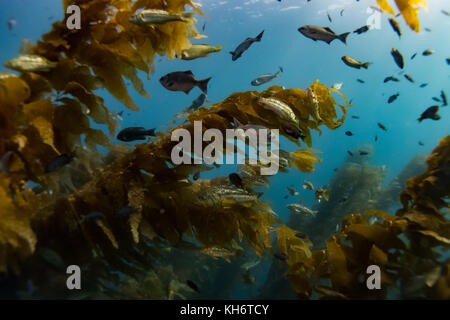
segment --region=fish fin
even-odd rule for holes
[[[229,53],[234,56],[235,53],[232,51],[229,52]]]
[[[336,33],[329,27],[324,27],[325,30],[334,34]]]
[[[284,71],[283,67],[279,66],[279,68],[280,72],[284,72]]]
[[[155,136],[155,132],[156,128],[152,128],[154,129],[150,129],[146,131],[146,134],[149,136]]]
[[[189,71],[182,72],[189,75],[193,75],[192,71],[191,70],[187,70]]]
[[[365,63],[363,63],[362,66],[363,68],[368,69],[368,68],[371,63],[367,62]]]
[[[183,91],[185,94],[189,94],[192,89],[192,87]]]
[[[193,19],[194,15],[194,12],[190,12],[186,13],[182,13],[181,16],[183,21],[187,22]]]
[[[254,37],[254,41],[261,41],[262,35],[263,37],[264,29],[255,39]]]
[[[344,33],[338,36],[339,40],[340,40],[345,44],[346,44],[346,40],[347,36],[351,33],[349,32],[345,32],[347,33]]]
[[[197,82],[197,86],[201,89],[203,93],[207,94],[207,87],[208,83],[211,79],[211,77],[208,78],[203,80],[201,80]]]
[[[233,116],[234,128],[238,128],[242,126],[242,123],[238,122],[240,121],[234,117]]]

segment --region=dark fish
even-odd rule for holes
[[[327,16],[330,23],[332,22],[332,19],[329,13],[327,13]]]
[[[424,143],[421,141],[420,141],[417,143],[421,146],[424,146]]]
[[[450,12],[443,9],[441,11],[444,15],[449,16],[450,16]]]
[[[287,260],[287,258],[286,254],[282,253],[276,253],[275,252],[274,257],[278,259],[278,260],[285,261]]]
[[[192,103],[187,109],[190,111],[195,111],[199,108],[205,103],[207,96],[205,93],[201,93]]]
[[[196,172],[193,176],[193,180],[195,181],[199,179],[200,177],[200,172]]]
[[[340,16],[343,16],[344,10],[343,8],[340,12]]]
[[[393,56],[394,60],[399,68],[403,69],[404,65],[404,62],[403,57],[399,51],[393,48],[391,50],[391,55]]]
[[[202,27],[202,31],[204,32],[206,27],[206,23],[204,23]]]
[[[392,103],[399,97],[400,93],[397,93],[389,97],[388,102],[389,104]]]
[[[255,42],[260,42],[264,32],[264,29],[258,36],[254,38],[250,38],[250,37],[244,40],[235,50],[236,51],[231,51],[230,53],[232,56],[232,61],[234,61],[241,57],[244,52],[249,49],[250,46]]]
[[[127,206],[120,208],[117,212],[119,216],[124,217],[129,217],[129,216],[137,211],[137,208],[132,206]]]
[[[353,31],[353,33],[361,34],[367,32],[369,30],[369,26],[367,25],[364,26],[359,28]]]
[[[446,58],[446,62],[449,66],[450,64],[450,58]]]
[[[351,156],[353,156],[353,153],[351,151],[347,151],[347,153]]]
[[[414,83],[415,82],[412,77],[408,74],[405,74],[404,76],[409,82]]]
[[[378,136],[376,135],[374,139],[374,141],[378,141]]]
[[[386,83],[390,81],[399,82],[399,79],[392,76],[389,76],[384,79],[384,83]]]
[[[97,211],[93,211],[86,215],[81,218],[81,223],[95,221],[99,220],[103,220],[105,219],[105,215],[102,213]]]
[[[319,40],[327,43],[330,44],[333,40],[338,39],[344,43],[345,45],[347,36],[351,33],[347,32],[340,35],[335,34],[333,30],[331,28],[327,27],[321,27],[309,25],[306,25],[299,28],[298,31],[306,37],[307,37],[315,41]]]
[[[443,106],[447,106],[448,104],[447,98],[444,91],[442,90],[441,89],[441,94],[440,94],[443,104]]]
[[[429,32],[433,31],[429,28],[424,28],[425,31]]]
[[[353,133],[351,131],[347,131],[344,133],[348,136],[353,136]]]
[[[243,188],[242,180],[240,176],[236,173],[232,173],[228,176],[230,181],[235,187],[239,188]]]
[[[429,83],[424,83],[422,84],[418,87],[422,88],[426,87],[428,84]]]
[[[402,34],[401,31],[401,30],[398,23],[395,19],[391,18],[389,18],[389,22],[393,30],[397,33],[400,38]]]
[[[301,130],[302,129],[297,128],[294,124],[286,122],[285,121],[282,125],[281,124],[282,128],[287,134],[295,139],[297,139],[301,138],[302,140],[306,137]]]
[[[117,139],[121,141],[128,142],[138,140],[145,140],[147,136],[155,136],[155,128],[148,130],[142,127],[128,127],[130,128],[126,128],[119,132],[118,136],[117,134]]]
[[[191,280],[187,280],[186,283],[189,287],[198,293],[200,293],[198,286],[192,281]]]
[[[190,69],[189,71],[179,72],[173,72],[166,75],[160,78],[160,83],[167,89],[171,91],[184,91],[187,95],[191,91],[193,87],[197,86],[203,93],[207,94],[207,86],[209,81],[212,77],[202,80],[197,80]]]
[[[362,156],[370,154],[366,151],[360,151],[359,154]]]
[[[425,119],[427,119],[438,120],[442,118],[436,113],[439,111],[439,106],[432,106],[428,108],[423,112],[418,120],[420,122]]]
[[[378,122],[377,124],[379,127],[380,128],[385,131],[387,131],[387,129],[383,124]]]
[[[425,50],[422,54],[423,56],[427,56],[431,55],[436,51],[429,49]]]
[[[358,116],[353,116],[355,115],[351,116],[353,119],[360,119],[360,117]]]
[[[365,83],[365,81],[361,79],[357,79],[358,82],[361,83]]]
[[[297,237],[301,239],[305,239],[306,237],[306,235],[302,234],[304,233],[298,232],[294,235]]]
[[[49,161],[45,167],[45,172],[48,173],[54,172],[59,170],[71,162],[72,159],[73,158],[66,154],[62,154],[53,158]]]
[[[437,102],[442,102],[441,99],[440,99],[437,97],[432,97],[432,101],[433,100]]]
[[[15,19],[10,19],[7,24],[8,26],[8,30],[11,30],[16,26],[17,22]]]
[[[417,53],[414,53],[411,57],[410,59],[412,60],[416,57]]]

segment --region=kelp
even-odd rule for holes
[[[401,14],[404,18],[409,27],[416,32],[420,32],[420,22],[418,18],[419,6],[421,6],[425,9],[428,9],[427,1],[423,0],[395,0],[396,5]],[[384,11],[395,16],[395,12],[387,0],[377,0],[379,7]]]

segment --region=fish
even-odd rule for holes
[[[287,135],[291,136],[292,138],[297,139],[301,138],[303,141],[306,137],[300,128],[299,128],[291,122],[283,122],[281,125],[281,127]]]
[[[313,108],[313,115],[320,123],[322,120],[322,119],[320,115],[320,111],[319,100],[316,94],[313,89],[308,88],[307,91],[309,100]]]
[[[391,26],[394,31],[398,34],[399,38],[401,37],[402,33],[399,25],[397,21],[394,18],[390,18],[388,19]]]
[[[333,89],[340,90],[342,88],[343,84],[344,83],[334,83],[332,86]]]
[[[387,129],[383,124],[378,122],[377,124],[379,128],[383,129],[381,130],[387,131]]]
[[[374,141],[378,141],[378,136],[376,135],[374,139]]]
[[[202,57],[208,57],[209,53],[219,52],[222,50],[222,46],[220,45],[215,46],[211,46],[207,44],[194,44],[188,49],[182,50],[180,57],[183,60],[193,60]]]
[[[358,69],[363,68],[368,69],[370,63],[368,62],[363,63],[356,60],[348,56],[344,56],[341,58],[344,63],[349,66]]]
[[[414,83],[415,82],[412,77],[408,74],[405,74],[404,76],[409,82]]]
[[[14,28],[17,24],[17,21],[14,19],[9,19],[7,23],[8,29],[9,31],[10,29],[10,31],[14,29]]]
[[[417,53],[414,53],[411,57],[410,59],[413,60],[417,55]]]
[[[448,104],[447,98],[444,91],[442,89],[440,95],[442,100],[443,106],[447,106]]]
[[[421,146],[424,146],[424,143],[421,141],[420,141],[417,143]]]
[[[363,26],[353,31],[353,33],[361,34],[366,32],[371,28],[367,25]]]
[[[393,76],[389,76],[385,78],[383,82],[386,83],[390,81],[399,82],[399,79]]]
[[[255,278],[251,272],[252,271],[248,270],[242,274],[242,279],[244,283],[249,284],[251,284],[249,285],[257,283]]]
[[[344,10],[343,8],[340,12],[340,16],[343,16]]]
[[[86,215],[81,217],[81,223],[92,222],[98,221],[99,220],[103,220],[106,218],[104,214],[100,212],[96,211],[93,211]]]
[[[347,32],[339,35],[335,34],[331,28],[327,27],[322,27],[310,25],[306,25],[299,28],[298,27],[298,31],[306,37],[311,39],[315,41],[320,40],[318,41],[323,41],[329,44],[334,40],[338,39],[346,45],[346,39],[350,32]]]
[[[425,31],[429,32],[433,31],[429,28],[424,28]]]
[[[330,23],[332,22],[332,19],[329,13],[327,13],[327,16]]]
[[[247,262],[242,265],[241,264],[241,268],[245,270],[249,270],[255,267],[260,264],[261,260],[254,260],[256,261],[251,261]]]
[[[365,83],[365,81],[363,80],[358,78],[357,81],[360,83]]]
[[[280,66],[280,70],[277,72],[273,74],[265,74],[258,77],[251,81],[251,85],[256,86],[258,86],[266,83],[269,82],[275,78],[279,77],[280,76],[280,72],[282,72],[282,68]]]
[[[447,16],[450,16],[450,12],[446,10],[442,9],[441,12],[442,13]]]
[[[347,151],[347,153],[351,156],[353,156],[353,153],[351,151]]]
[[[228,177],[231,184],[238,188],[243,188],[243,185],[241,177],[236,173],[231,173]]]
[[[399,68],[403,69],[404,67],[404,62],[402,54],[397,50],[393,48],[391,50],[391,54],[394,59],[395,62]]]
[[[194,181],[198,180],[200,177],[200,172],[196,172],[195,174],[194,172],[193,179]]]
[[[200,291],[197,285],[191,280],[187,280],[186,283],[189,287],[198,293],[200,293]]]
[[[440,120],[441,118],[441,116],[436,113],[439,111],[439,106],[435,105],[428,108],[421,114],[420,118],[416,119],[420,122],[421,122],[425,119]]]
[[[302,184],[303,189],[312,190],[314,190],[314,186],[310,181],[304,180],[304,182]]]
[[[279,260],[282,261],[286,261],[287,259],[287,255],[283,253],[274,253],[274,257]]]
[[[440,98],[436,97],[432,97],[432,101],[433,100],[437,102],[442,102]]]
[[[311,216],[315,217],[317,215],[318,211],[311,210],[311,209],[300,204],[296,203],[292,204],[288,204],[286,207],[290,210],[291,214],[295,214]]]
[[[207,94],[207,87],[208,83],[211,79],[211,77],[203,80],[197,80],[192,72],[193,71],[188,70],[183,72],[182,71],[170,73],[160,78],[160,82],[167,90],[174,91],[182,91],[187,94],[196,86],[205,94]]]
[[[356,119],[360,119],[360,117],[358,116],[352,115],[351,118]]]
[[[164,10],[154,9],[148,9],[133,14],[129,19],[129,22],[138,25],[164,24],[170,22],[183,22],[185,23],[193,21],[193,13],[172,14]]]
[[[49,72],[57,67],[58,63],[50,61],[42,56],[31,54],[22,54],[5,62],[4,65],[7,68],[21,72]]]
[[[236,256],[238,252],[234,252],[225,248],[213,246],[214,247],[206,247],[200,250],[201,253],[212,257],[215,259],[220,258],[222,258],[229,262],[230,262],[230,257]]]
[[[45,173],[51,173],[57,171],[61,169],[72,161],[72,157],[67,154],[62,154],[52,158],[46,165],[45,168]]]
[[[389,104],[392,103],[399,97],[400,93],[397,93],[389,97],[388,102]]]
[[[255,95],[252,92],[252,99],[258,103],[262,105],[263,108],[273,111],[276,114],[282,119],[292,123],[296,126],[298,125],[297,123],[297,119],[294,113],[290,107],[285,103],[281,101],[274,98],[265,98],[259,97]]]
[[[242,189],[237,188],[233,186],[221,185],[213,186],[201,192],[197,196],[197,203],[202,206],[209,207],[220,207],[226,204],[230,204],[235,203],[242,204],[249,203],[257,201],[257,195],[248,192]]]
[[[353,133],[351,131],[347,131],[344,133],[348,136],[353,136]]]
[[[428,56],[433,54],[435,51],[431,49],[425,49],[427,50],[423,51],[422,55],[424,56]]]
[[[422,88],[426,87],[428,84],[429,83],[424,83],[422,84],[418,87]]]
[[[202,31],[204,32],[206,27],[206,23],[204,23],[202,27]]]
[[[299,194],[296,190],[294,186],[287,186],[286,188],[291,196],[298,196]]]
[[[148,130],[142,127],[129,127],[120,131],[118,135],[117,134],[117,139],[121,141],[128,142],[139,140],[146,140],[147,135],[148,136],[155,136],[155,128],[151,129]]]
[[[446,58],[446,62],[449,66],[450,64],[450,58]]]
[[[205,103],[207,96],[205,93],[201,93],[192,103],[189,107],[186,108],[186,111],[195,111],[199,108]]]
[[[331,187],[324,189],[322,187],[318,187],[316,190],[315,194],[316,200],[320,203],[322,199],[328,202],[331,191]]]
[[[233,125],[234,129],[241,129],[245,131],[249,129],[253,129],[257,131],[260,130],[264,130],[262,129],[268,130],[268,138],[270,135],[270,130],[265,127],[261,125],[251,124],[245,124],[247,125],[242,124],[239,120],[233,117]]]
[[[238,46],[234,51],[232,51],[228,52],[232,55],[232,61],[234,61],[241,57],[244,52],[249,49],[249,48],[252,44],[256,42],[260,42],[262,37],[264,33],[264,30],[254,38],[247,38],[241,43]]]

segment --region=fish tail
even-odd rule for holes
[[[423,118],[422,117],[417,119],[419,123],[422,122]]]
[[[261,41],[262,35],[263,37],[264,30],[255,38],[253,39],[256,41]]]
[[[201,80],[197,82],[197,86],[201,89],[203,93],[207,94],[207,87],[208,83],[211,79],[211,77],[208,78],[203,80]]]
[[[155,132],[156,128],[152,128],[154,129],[150,129],[146,131],[146,135],[151,136],[155,136]]]
[[[222,45],[217,45],[219,46],[214,46],[213,48],[214,52],[220,52],[222,49]]]
[[[345,44],[346,44],[346,40],[347,36],[351,33],[349,32],[345,32],[347,33],[344,33],[338,36],[339,40],[343,42]]]
[[[187,22],[188,22],[193,19],[194,15],[194,13],[193,12],[190,12],[186,13],[182,13],[181,16],[182,21]]]
[[[369,62],[365,62],[367,63],[363,63],[362,66],[363,68],[368,69],[368,68],[370,64]]]

